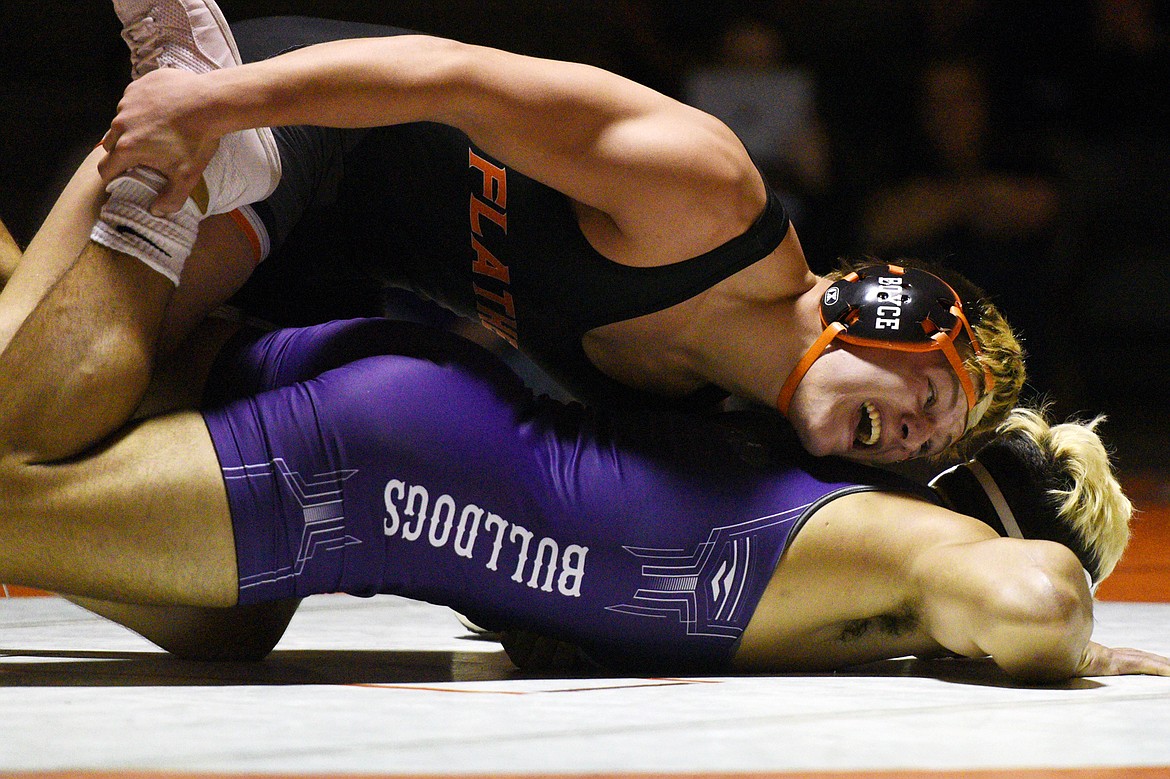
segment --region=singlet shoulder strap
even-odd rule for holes
[[[621,283],[612,286],[608,295],[599,300],[582,328],[582,332],[607,324],[637,317],[665,309],[689,299],[771,254],[780,244],[788,232],[789,218],[777,194],[768,187],[766,204],[762,213],[748,230],[713,250],[689,259],[663,266],[641,267],[613,264],[612,272],[621,278]]]

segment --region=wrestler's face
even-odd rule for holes
[[[962,436],[965,428],[967,411],[966,396],[944,355],[939,351],[915,353],[849,345],[834,346],[814,363],[795,392],[787,415],[804,447],[815,456],[834,455],[866,463],[891,463],[943,451]]]

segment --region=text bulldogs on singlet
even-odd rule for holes
[[[453,497],[443,492],[432,503],[429,491],[423,485],[408,485],[399,479],[391,479],[384,488],[384,534],[389,537],[398,536],[408,542],[419,542],[425,534],[427,543],[436,548],[444,548],[449,544],[456,555],[468,559],[483,559],[486,554],[485,568],[498,572],[502,563],[507,568],[515,560],[510,580],[547,592],[555,591],[564,596],[580,597],[588,547],[575,544],[565,544],[563,551],[556,540],[546,537],[537,538],[533,532],[471,502],[459,509]],[[475,553],[481,530],[491,544],[488,555],[485,539],[480,545],[478,558]]]

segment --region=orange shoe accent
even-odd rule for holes
[[[246,237],[252,248],[253,254],[253,264],[258,265],[263,258],[263,250],[260,238],[250,221],[240,213],[239,209],[235,209],[227,213],[236,225]]]

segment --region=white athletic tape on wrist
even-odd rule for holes
[[[151,171],[136,170],[129,174],[116,179],[106,188],[110,196],[104,205],[98,221],[91,232],[91,240],[109,248],[134,257],[165,276],[177,287],[183,267],[197,236],[200,215],[190,199],[178,213],[161,217],[151,214],[149,208],[166,180]]]

